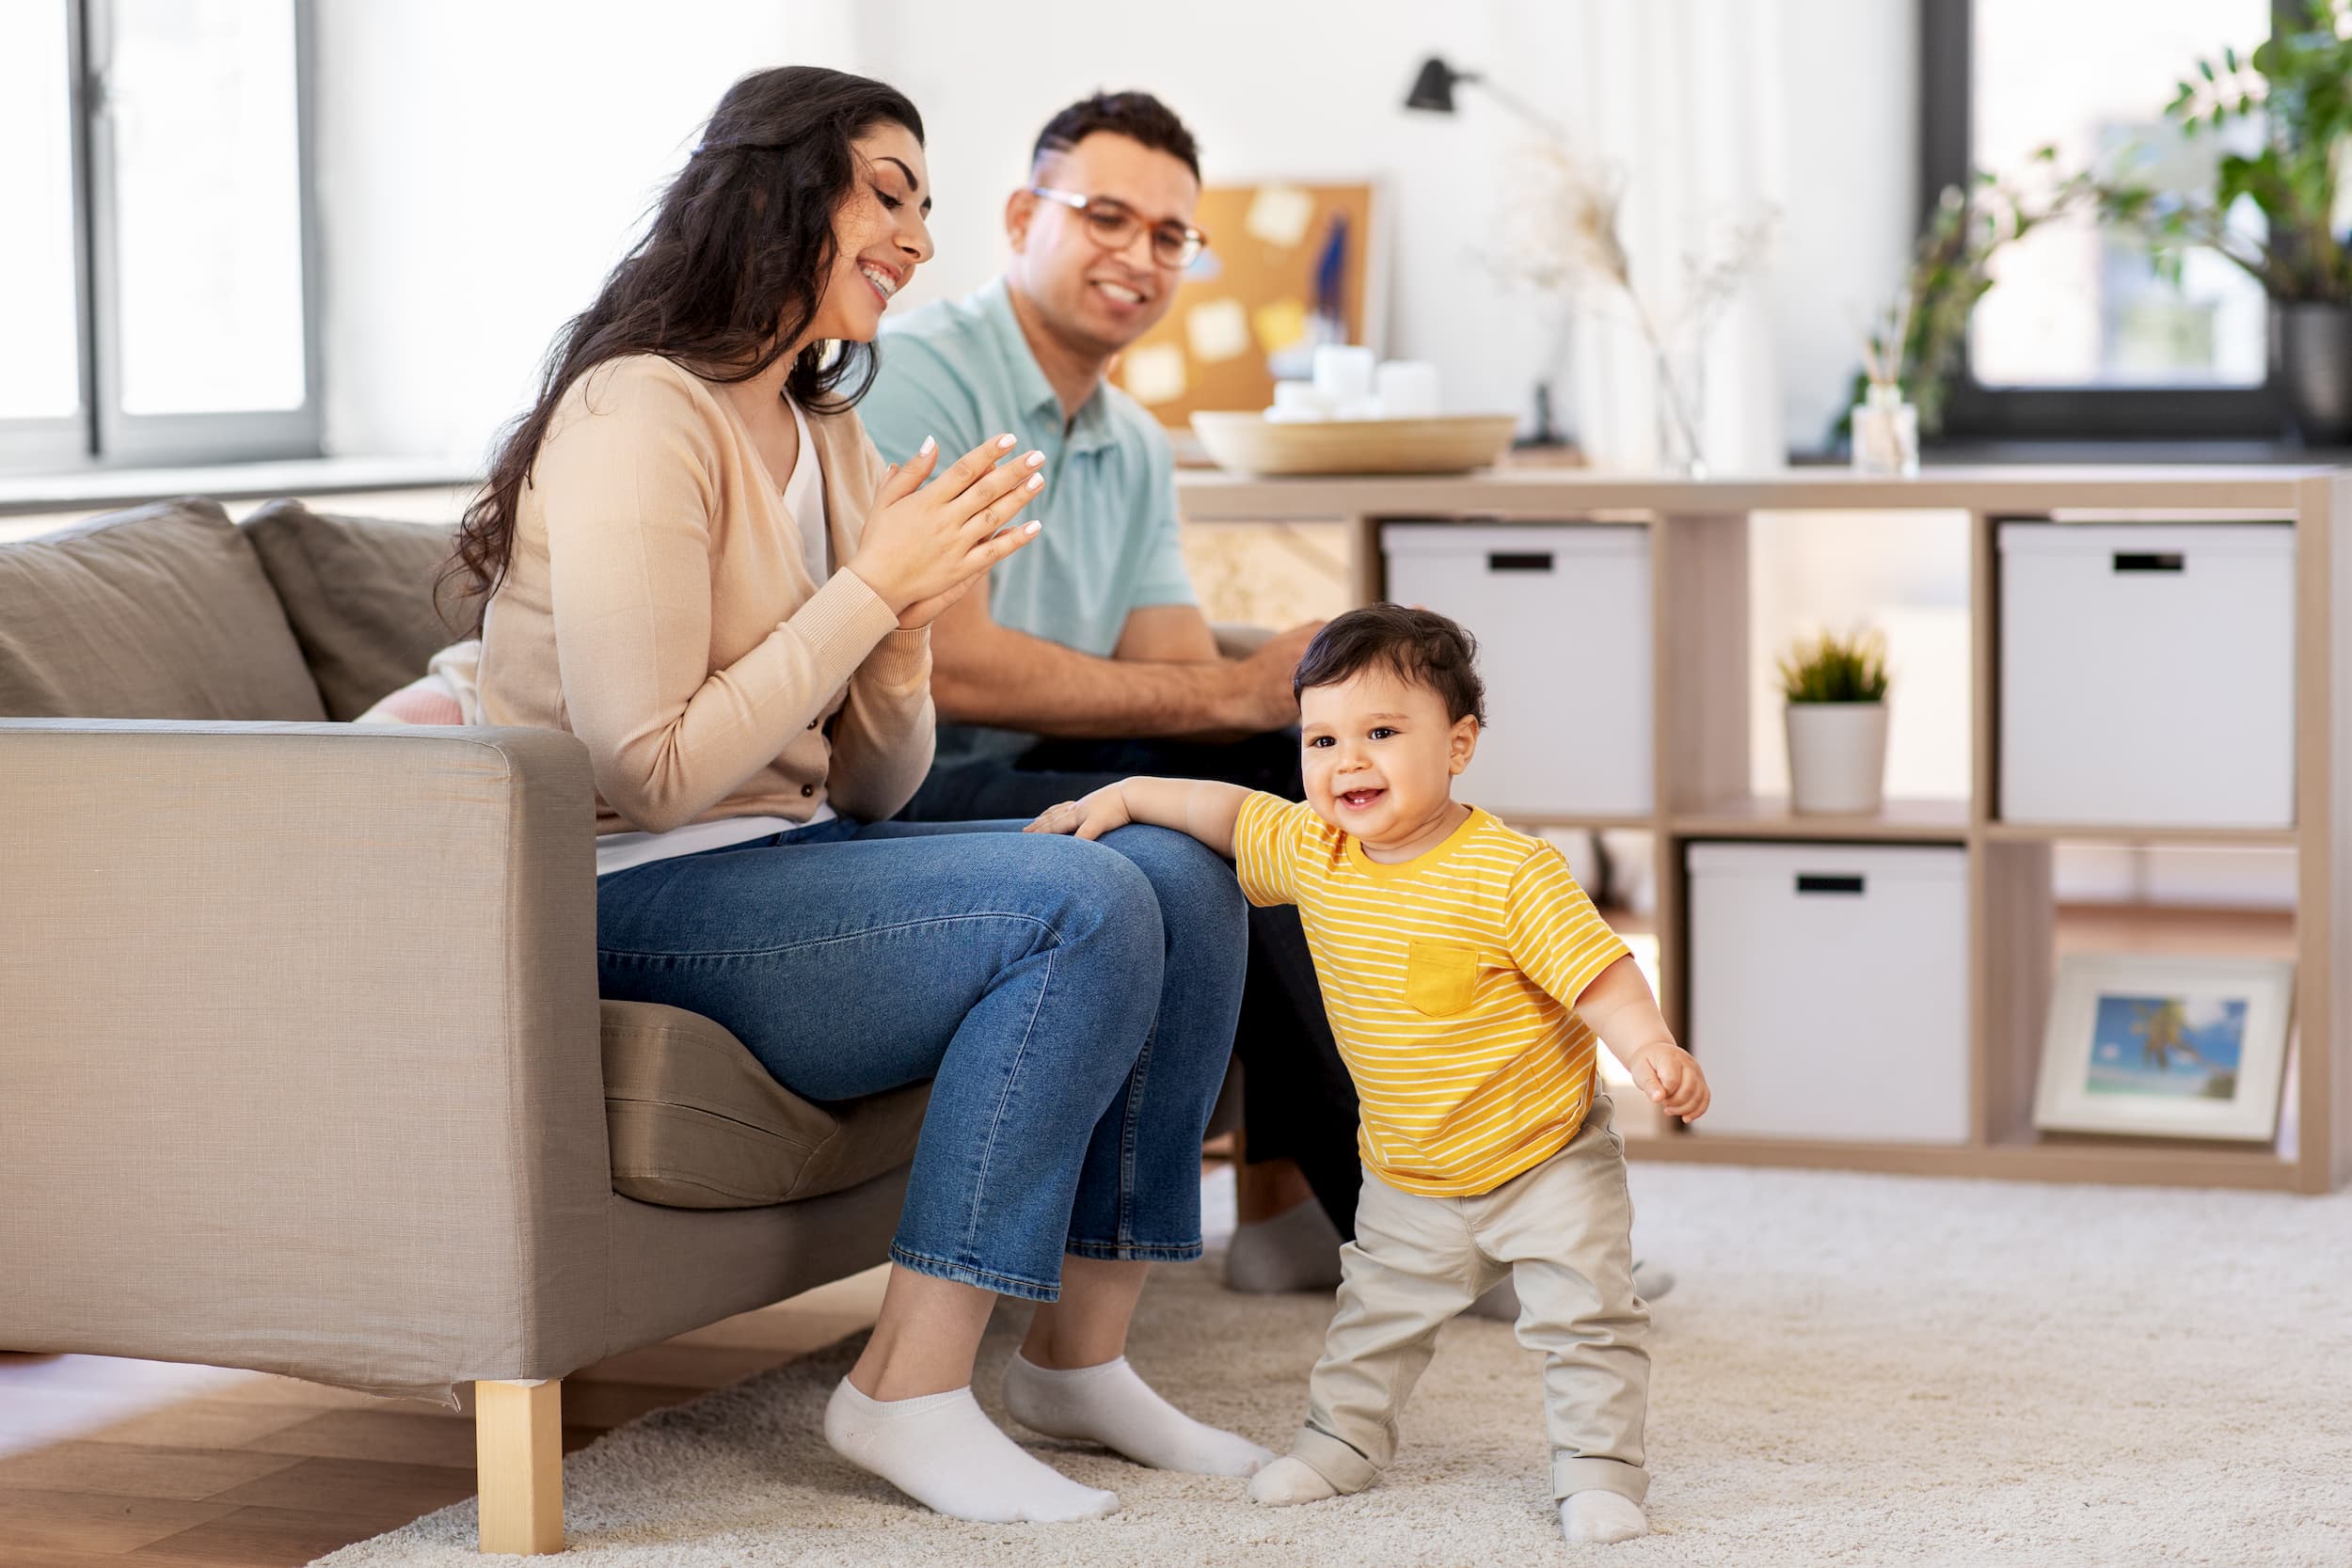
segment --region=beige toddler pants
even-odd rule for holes
[[[1438,1198],[1401,1192],[1367,1171],[1359,1203],[1356,1241],[1343,1248],[1343,1277],[1324,1354],[1311,1373],[1308,1419],[1291,1451],[1344,1494],[1369,1487],[1394,1456],[1398,1415],[1431,1358],[1439,1327],[1508,1275],[1522,1305],[1515,1329],[1521,1343],[1541,1353],[1554,1497],[1600,1489],[1643,1502],[1647,1487],[1644,1444],[1649,1357],[1645,1342],[1649,1318],[1631,1283],[1630,1204],[1620,1137],[1613,1132],[1611,1100],[1597,1091],[1586,1122],[1567,1147],[1552,1158],[1485,1196]]]

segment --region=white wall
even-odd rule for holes
[[[777,0],[704,0],[667,9],[612,0],[322,0],[318,8],[317,135],[325,306],[326,429],[330,452],[442,455],[480,462],[495,429],[527,404],[536,366],[562,323],[586,306],[661,183],[675,170],[725,87],[747,71],[785,62],[787,8]]]
[[[1635,54],[1589,47],[1614,33],[1596,1],[1437,6],[1406,0],[1361,0],[1343,8],[1248,0],[1194,0],[1144,21],[1093,0],[1037,0],[995,9],[973,35],[975,12],[949,0],[866,0],[850,56],[821,61],[881,75],[908,92],[924,113],[940,205],[932,227],[941,251],[908,296],[914,301],[970,289],[1000,265],[1002,198],[1021,179],[1035,131],[1060,105],[1099,87],[1145,87],[1168,102],[1196,131],[1210,182],[1280,177],[1378,180],[1387,197],[1388,352],[1438,361],[1453,406],[1520,410],[1552,339],[1537,321],[1540,303],[1496,289],[1477,260],[1492,246],[1511,151],[1526,133],[1490,96],[1466,87],[1454,118],[1407,113],[1400,104],[1417,64],[1431,52],[1493,78],[1568,128],[1581,144],[1613,153],[1613,130],[1656,81],[1687,80],[1709,28],[1730,18],[1729,0],[1649,0]],[[1778,39],[1754,65],[1781,128],[1778,145],[1749,151],[1763,190],[1714,192],[1731,221],[1760,198],[1783,207],[1782,241],[1762,301],[1780,372],[1780,419],[1794,445],[1811,446],[1844,391],[1861,314],[1896,281],[1916,223],[1915,8],[1886,0],[1783,0]],[[1641,196],[1629,195],[1628,240],[1638,245]],[[973,70],[974,48],[1006,61],[1006,70]]]
[[[1583,44],[1595,3],[1269,5],[1263,0],[1200,0],[1147,13],[1089,0],[1032,0],[980,8],[946,0],[709,0],[660,11],[616,0],[320,1],[318,103],[329,450],[479,458],[496,426],[520,407],[553,331],[586,303],[725,86],[748,69],[798,60],[870,72],[907,90],[928,120],[940,255],[906,296],[910,303],[972,288],[1000,265],[1002,198],[1022,179],[1029,141],[1053,110],[1096,87],[1146,87],[1174,104],[1201,140],[1209,180],[1375,178],[1387,192],[1387,350],[1439,362],[1453,406],[1520,409],[1551,341],[1535,302],[1497,290],[1477,262],[1492,237],[1518,122],[1474,88],[1453,119],[1408,114],[1399,106],[1414,68],[1430,52],[1482,70],[1581,134],[1607,141],[1596,119],[1687,70],[1682,49],[1738,0],[1652,0],[1671,10],[1635,60]],[[1772,336],[1783,425],[1794,445],[1810,445],[1841,393],[1857,316],[1896,277],[1915,222],[1913,7],[1886,0],[1780,0],[1778,45],[1756,63],[1784,127],[1767,182],[1787,214],[1758,319]]]

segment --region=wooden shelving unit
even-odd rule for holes
[[[1537,469],[1448,477],[1264,479],[1195,470],[1179,473],[1180,504],[1187,520],[1216,523],[1339,521],[1351,525],[1356,602],[1375,602],[1382,592],[1379,528],[1388,522],[1642,522],[1651,530],[1657,805],[1649,816],[1525,817],[1527,826],[1636,829],[1653,834],[1662,1001],[1671,1024],[1684,1028],[1687,973],[1684,851],[1693,841],[1749,840],[1959,846],[1968,854],[1971,1101],[1966,1142],[1950,1146],[1677,1132],[1628,1140],[1635,1158],[2066,1181],[2164,1184],[2324,1192],[2352,1178],[2352,473],[2313,467],[1947,468],[1904,481],[1826,470],[1692,483]],[[2176,522],[2292,522],[2296,531],[2296,825],[2282,830],[2154,829],[2120,823],[2010,823],[1997,816],[1997,524],[2021,517],[2087,522],[2106,517]],[[2069,943],[2054,901],[2051,859],[2060,841],[2292,850],[2299,895],[2293,918],[2254,916],[2260,942],[2291,953],[2297,966],[2293,1134],[2277,1147],[2038,1133],[2029,1114],[2057,952]],[[1782,800],[1750,795],[1749,515],[1757,512],[1963,513],[1971,536],[1972,713],[1974,781],[1968,800],[1895,800],[1868,818],[1795,817]]]

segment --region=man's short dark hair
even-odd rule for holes
[[[1370,668],[1386,668],[1401,679],[1432,689],[1446,705],[1450,722],[1474,716],[1485,728],[1484,688],[1475,667],[1476,641],[1458,623],[1432,611],[1390,603],[1348,611],[1327,623],[1308,646],[1294,674],[1294,697],[1309,689],[1339,684]]]
[[[1067,106],[1050,119],[1041,133],[1033,149],[1032,166],[1046,155],[1069,150],[1089,135],[1100,132],[1114,133],[1181,160],[1198,182],[1200,176],[1197,144],[1183,121],[1165,103],[1147,92],[1128,91],[1116,93],[1098,93]]]

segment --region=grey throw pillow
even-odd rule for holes
[[[453,585],[436,594],[437,579],[452,552],[454,526],[364,519],[316,513],[297,500],[278,500],[257,511],[244,526],[276,591],[332,720],[354,721],[380,699],[422,675],[434,652],[470,634],[476,605]]]

